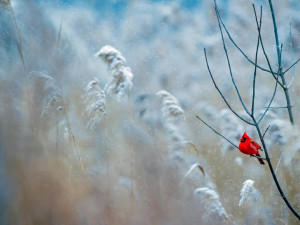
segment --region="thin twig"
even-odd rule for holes
[[[284,108],[288,108],[288,106],[280,106],[282,107],[278,106],[276,107],[275,105],[274,107],[270,107],[268,108],[279,109]],[[295,107],[293,105],[289,107]],[[267,107],[266,106],[266,108],[267,108]]]
[[[280,163],[283,155],[284,150],[282,150],[281,153],[280,157],[275,170],[275,174],[276,174]]]
[[[23,66],[23,67],[25,71],[25,62],[23,53],[23,49],[22,38],[20,30],[18,26],[14,12],[12,7],[11,2],[12,1],[8,0],[9,6],[9,10],[13,19],[13,21],[17,34],[18,40],[17,44],[19,53]]]
[[[262,10],[260,16],[260,21],[258,29],[258,37],[256,50],[255,57],[255,66],[253,78],[253,84],[252,101],[251,113],[252,117],[254,115],[255,99],[255,91],[256,83],[257,67],[257,62],[258,52],[260,41],[261,24],[262,20]]]
[[[290,38],[290,49],[291,57],[292,61],[294,61],[293,50],[292,35],[291,26],[291,22],[290,24],[290,34],[289,32]],[[293,66],[292,78],[291,78],[290,82],[287,86],[287,88],[288,90],[291,86],[294,80],[295,76],[295,66]]]
[[[251,64],[255,65],[255,64],[243,51],[236,43],[233,39],[224,23],[223,22],[221,17],[218,11],[217,13],[217,17],[219,18],[222,25],[225,31],[226,32],[229,39],[232,43],[241,53]],[[257,64],[257,68],[258,68],[263,71],[271,73],[271,71],[264,68],[258,65]],[[216,3],[215,4],[216,6]]]
[[[297,64],[300,60],[300,58],[298,59],[289,67],[284,71],[281,73],[285,74],[287,72]]]
[[[247,114],[250,115],[249,111],[248,110],[243,101],[238,88],[234,79],[232,71],[229,57],[226,46],[223,34],[222,28],[218,17],[218,23],[221,36],[222,40],[223,48],[226,56],[228,68],[230,73],[231,79],[237,93],[240,101]],[[215,9],[217,15],[218,13],[218,9],[215,1]]]
[[[265,136],[267,132],[270,127],[270,124],[265,131],[262,137],[263,139],[264,137]]]
[[[213,82],[215,87],[219,93],[229,109],[240,119],[246,123],[250,125],[254,125],[253,124],[249,122],[236,113],[232,108],[220,90],[217,85],[214,79],[208,63],[208,61],[206,53],[206,49],[204,49],[204,53],[207,67],[208,70],[211,78]]]
[[[79,151],[74,135],[72,130],[68,115],[65,107],[63,107],[63,109],[65,116],[68,127],[69,130],[72,138],[73,143],[77,153],[78,158],[80,162],[81,169],[84,176],[86,176],[82,161]]]
[[[275,37],[276,47],[278,62],[279,71],[278,72],[280,75],[286,100],[288,108],[288,112],[291,125],[294,125],[294,120],[292,110],[290,106],[291,105],[290,100],[289,92],[287,87],[286,84],[284,73],[283,71],[282,73],[281,60],[281,52],[279,42],[277,27],[275,16],[275,14],[272,3],[272,0],[268,0],[272,17],[274,32]],[[295,214],[295,211],[292,212]],[[298,214],[299,218],[300,218],[300,217]]]
[[[271,73],[272,73],[273,76],[277,83],[283,88],[284,88],[283,84],[278,80],[278,75],[281,75],[278,73],[274,72],[271,66],[271,64],[264,47],[264,44],[262,38],[260,30],[259,32],[259,27],[261,27],[258,23],[258,21],[256,11],[254,4],[252,4],[254,12],[257,28],[257,29],[259,33],[259,35],[261,46],[262,49],[266,60]],[[261,14],[262,12],[262,6],[260,8],[261,10]]]
[[[57,44],[56,48],[57,52],[57,54],[59,49],[61,38],[62,29],[63,21],[61,17],[61,19],[58,35],[57,40]]]
[[[260,18],[260,23],[259,25],[258,20],[255,7],[254,4],[252,4],[254,12],[256,22],[258,33],[260,39],[261,45],[262,48],[266,59],[268,63],[269,67],[273,74],[273,71],[270,64],[268,57],[264,49],[263,41],[262,40],[260,31],[261,27],[261,20]],[[281,84],[278,81],[279,75],[277,72],[276,77],[276,81],[274,91],[270,101],[265,111],[261,117],[258,121],[258,125],[260,123],[268,111],[273,101],[276,94],[278,83]],[[262,15],[262,7],[260,7],[261,13],[261,17]],[[275,74],[274,75],[275,77]]]
[[[252,157],[253,157],[264,160],[268,160],[267,159],[260,156],[252,155],[249,156]]]
[[[208,127],[215,133],[224,139],[236,148],[239,149],[239,147],[232,142],[227,138],[221,134],[213,128],[198,116],[196,116],[198,119]]]

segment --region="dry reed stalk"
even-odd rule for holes
[[[57,86],[54,79],[52,77],[40,72],[32,71],[28,77],[29,80],[32,80],[39,83],[37,83],[42,89],[42,95],[38,97],[40,102],[42,106],[42,108],[41,117],[45,117],[54,107],[56,112],[62,110],[67,123],[67,126],[69,130],[72,142],[73,142],[80,164],[83,175],[85,176],[85,173],[82,161],[77,144],[75,139],[69,119],[67,112],[63,99],[61,91]]]
[[[25,70],[25,62],[23,53],[23,49],[22,38],[20,30],[18,26],[14,12],[12,7],[11,2],[10,0],[0,0],[0,4],[4,9],[8,10],[12,17],[16,32],[17,32],[18,44],[17,43],[19,54],[24,68]]]
[[[240,206],[248,199],[254,198],[255,201],[257,206],[260,217],[261,222],[262,220],[262,218],[260,210],[258,203],[258,200],[255,193],[256,191],[254,187],[254,181],[252,180],[246,180],[243,184],[243,186],[240,192],[240,194],[241,198],[239,202],[239,206]]]
[[[134,76],[131,71],[130,67],[127,66],[126,60],[119,51],[112,47],[113,46],[106,45],[99,50],[94,56],[101,58],[108,66],[108,70],[111,72],[112,78],[105,86],[105,91],[108,96],[116,95],[119,101],[127,92],[128,99],[128,103],[129,125],[129,129],[132,127],[132,106],[131,102],[130,91],[132,87],[132,80]],[[134,153],[133,140],[132,131],[130,130],[129,131],[131,134],[130,143],[131,149],[130,176],[133,181]],[[133,195],[134,197],[133,188],[133,183],[131,183],[131,198],[133,204]]]

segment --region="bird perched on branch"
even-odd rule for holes
[[[262,151],[261,146],[248,136],[246,132],[245,132],[240,140],[239,149],[241,153],[246,154],[252,156],[256,156],[261,157],[259,153],[259,149],[260,150]],[[265,164],[262,158],[257,158],[260,163],[261,164]]]

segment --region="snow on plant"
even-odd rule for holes
[[[118,99],[122,98],[132,87],[132,80],[134,76],[133,75],[131,71],[130,67],[127,66],[126,60],[119,51],[112,47],[112,46],[107,45],[103,47],[94,55],[97,57],[101,58],[108,66],[108,70],[111,72],[112,78],[106,85],[105,88],[105,92],[109,95],[116,95]]]
[[[243,184],[243,186],[240,192],[240,194],[241,198],[239,202],[239,206],[243,205],[244,202],[248,199],[252,198],[254,194],[254,181],[252,180],[246,180]]]
[[[185,114],[178,101],[173,95],[168,92],[164,90],[159,90],[156,94],[162,101],[161,110],[164,121],[165,121],[165,125],[169,132],[173,144],[173,151],[175,146],[176,149],[181,149],[185,141],[185,139],[179,130],[180,121],[181,122],[185,120]]]
[[[86,105],[85,111],[89,117],[89,120],[86,126],[86,128],[91,129],[95,128],[101,121],[102,117],[105,113],[106,97],[104,92],[101,87],[99,80],[95,78],[87,84],[85,88],[85,94],[82,96]]]
[[[32,81],[34,85],[35,88],[41,88],[41,95],[37,96],[37,99],[41,106],[42,106],[41,117],[43,117],[47,114],[48,114],[50,110],[54,108],[57,112],[58,111],[62,109],[62,102],[61,91],[57,86],[55,81],[52,77],[41,72],[33,71],[28,75],[28,80]]]
[[[220,201],[218,194],[214,190],[210,189],[207,187],[200,187],[202,188],[198,188],[194,191],[194,195],[197,197],[199,197],[201,204],[205,206],[206,211],[205,212],[205,217],[213,217],[215,216],[222,220],[229,218],[225,210]]]
[[[172,123],[185,120],[185,116],[184,111],[181,107],[177,99],[172,95],[168,92],[164,90],[159,90],[156,95],[161,98],[162,102],[162,114],[167,123]]]

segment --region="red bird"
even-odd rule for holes
[[[258,156],[260,157],[259,150],[262,150],[260,145],[253,140],[248,136],[246,132],[245,132],[240,140],[239,149],[241,153],[249,155],[253,155]],[[260,163],[261,164],[265,164],[263,160],[264,159],[257,158]]]

